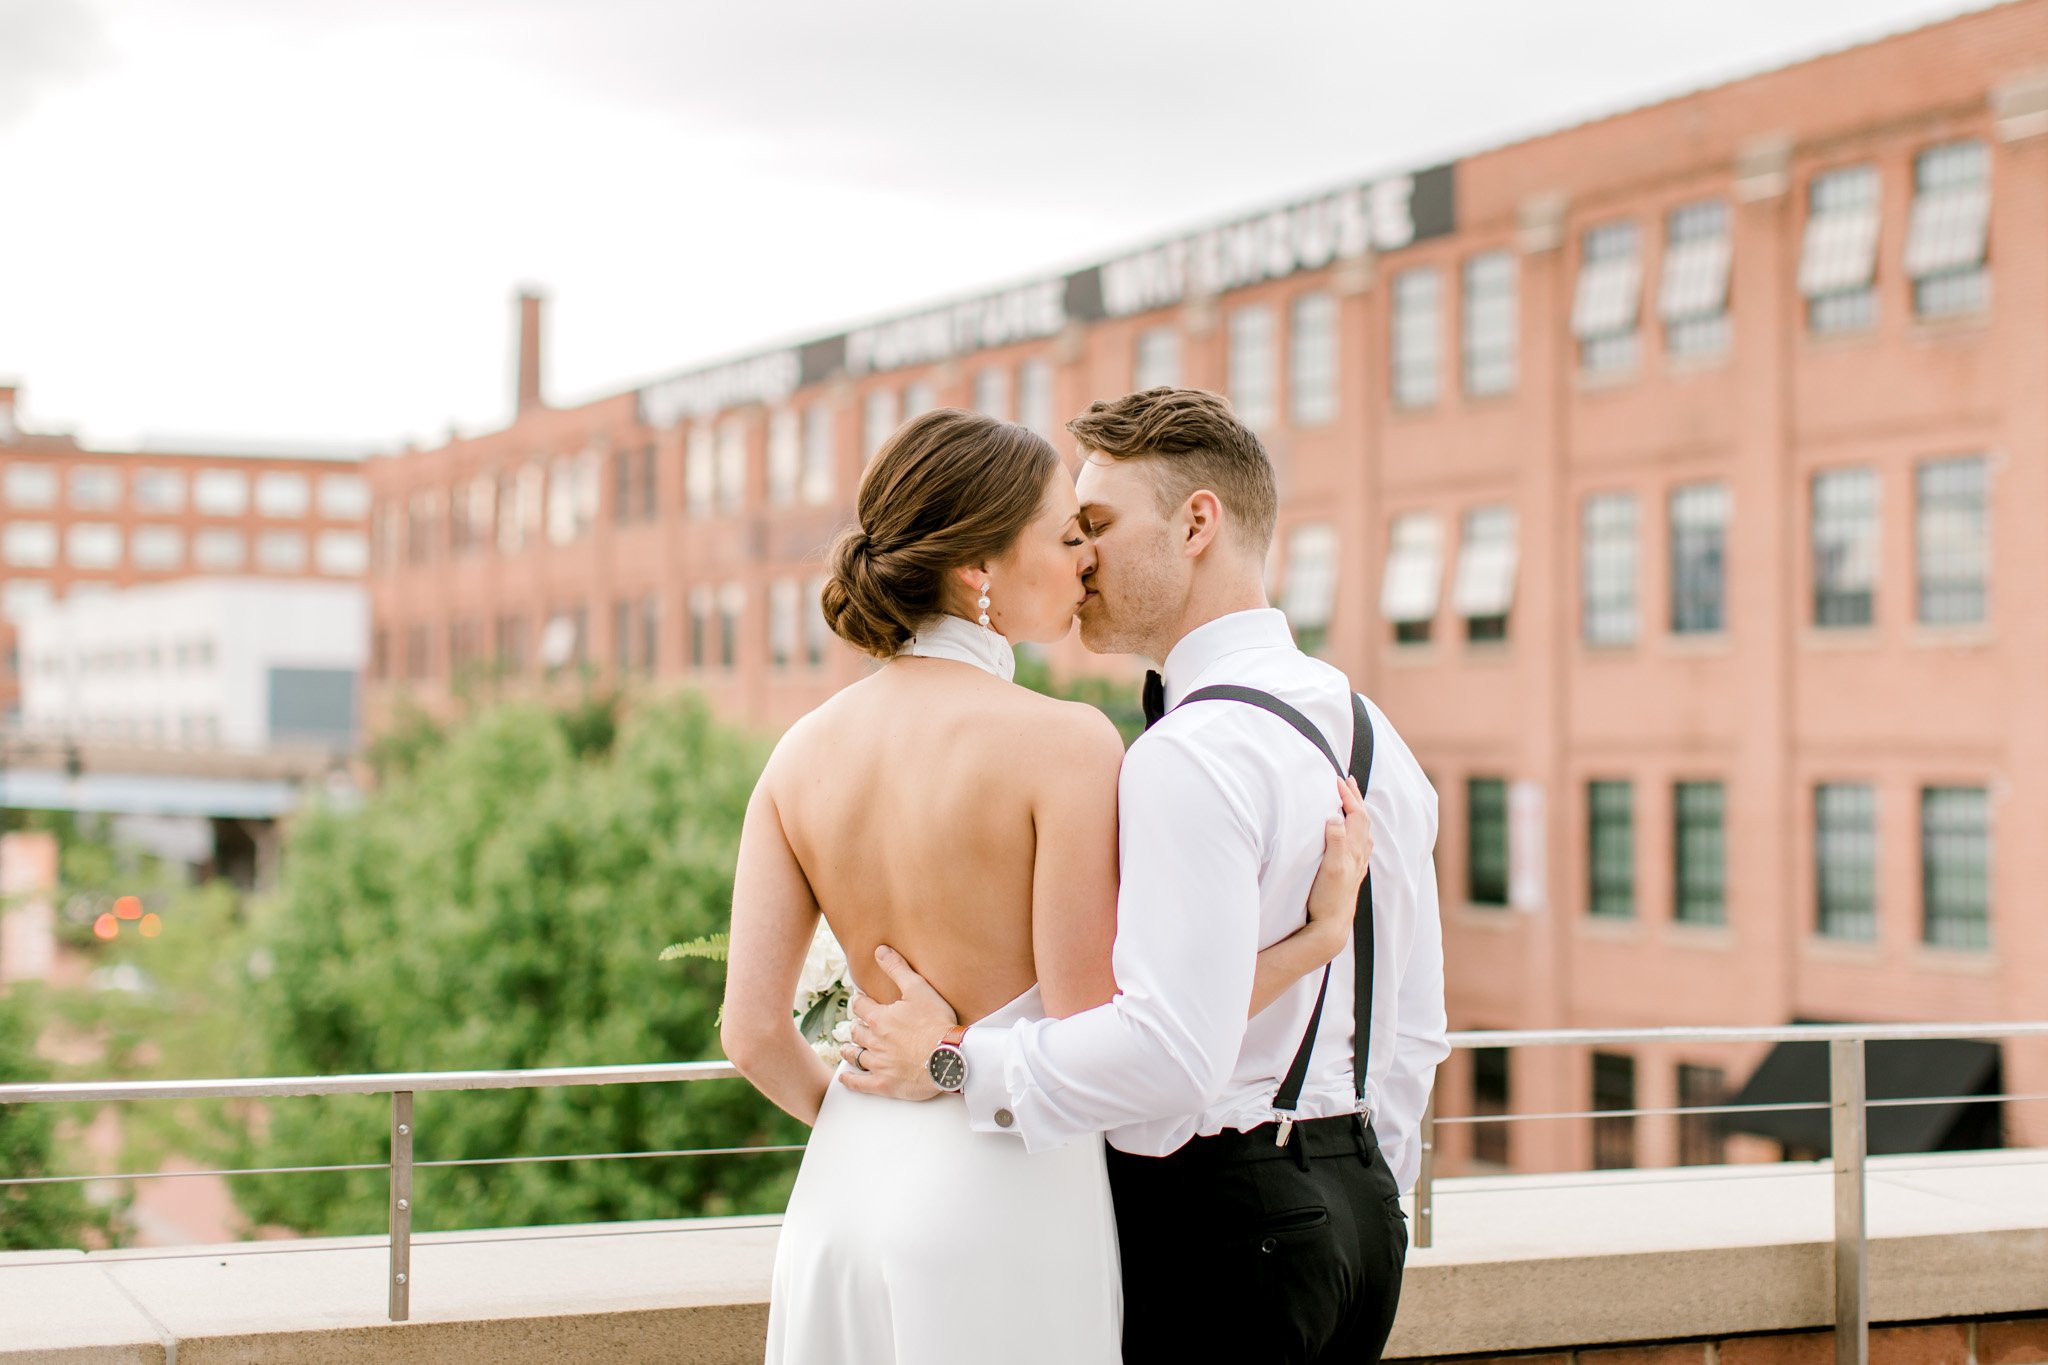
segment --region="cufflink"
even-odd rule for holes
[[[1015,1118],[1012,1112],[1006,1108],[999,1108],[993,1115],[994,1120],[998,1127],[1008,1129],[1014,1126]]]

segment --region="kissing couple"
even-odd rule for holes
[[[1419,1167],[1419,1123],[1446,1041],[1432,787],[1387,719],[1334,668],[1301,652],[1263,589],[1278,495],[1265,448],[1217,394],[1157,387],[1094,405],[1067,425],[1080,455],[1078,478],[1034,431],[978,414],[941,408],[899,427],[862,476],[854,526],[835,545],[821,607],[835,633],[883,662],[795,724],[774,749],[747,810],[735,877],[722,1040],[730,1060],[772,1101],[813,1128],[780,1234],[767,1333],[770,1365],[1378,1360],[1397,1305],[1408,1237],[1398,1198]],[[1147,657],[1147,731],[1128,748],[1101,712],[1015,685],[1013,645],[1059,641],[1076,622],[1088,650]],[[802,1039],[789,1007],[821,913],[853,963],[855,1025],[836,1072]]]

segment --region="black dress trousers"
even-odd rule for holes
[[[1196,1361],[1368,1363],[1378,1361],[1395,1317],[1408,1237],[1396,1184],[1369,1125],[1360,1117],[1299,1121],[1286,1149],[1274,1145],[1274,1126],[1196,1139],[1163,1159],[1108,1151],[1108,1168],[1117,1219],[1124,1290],[1124,1365],[1184,1365]]]

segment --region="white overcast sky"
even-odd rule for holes
[[[1059,267],[1231,213],[1381,171],[1409,168],[1984,6],[1964,0],[1378,0],[723,0],[0,0],[0,375],[25,385],[24,421],[110,446],[149,440],[383,447],[501,424],[510,408],[513,287],[532,280],[549,291],[548,388],[557,403],[594,396],[707,359]]]

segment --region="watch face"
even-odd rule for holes
[[[959,1089],[964,1081],[965,1069],[964,1057],[956,1050],[951,1048],[940,1048],[932,1054],[928,1064],[929,1073],[934,1083],[943,1090],[951,1091]]]

